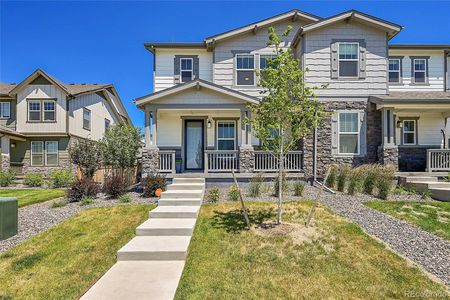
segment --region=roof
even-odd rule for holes
[[[245,101],[251,103],[255,104],[259,103],[259,99],[255,97],[250,96],[244,93],[228,88],[215,84],[211,82],[200,79],[195,79],[188,82],[173,86],[169,88],[150,94],[137,98],[134,101],[137,106],[141,107],[145,104],[170,95],[181,92],[188,89],[195,87],[204,87],[215,91],[221,93],[226,94]]]
[[[24,137],[26,136],[12,129],[2,125],[0,125],[0,134],[8,135],[10,136],[22,138],[26,138]]]
[[[439,50],[450,50],[450,44],[393,44],[389,45],[390,50],[391,49],[420,49]]]
[[[8,84],[1,82],[0,83],[0,95],[8,95],[11,90],[17,85],[15,84]]]
[[[197,49],[206,48],[206,44],[202,42],[200,43],[194,43],[196,42],[191,43],[185,42],[186,43],[166,42],[158,42],[154,43],[148,42],[150,43],[145,43],[144,46],[147,50],[153,53],[155,49],[162,48],[170,48],[191,49]]]
[[[113,86],[110,84],[64,84],[64,85],[69,92],[70,94],[75,95],[84,93],[88,92],[92,92],[104,89]]]
[[[438,91],[430,91],[426,92],[420,91],[406,91],[404,92],[391,92],[387,95],[375,96],[371,96],[370,99],[371,102],[379,104],[385,104],[389,103],[394,104],[406,103],[411,104],[423,102],[430,103],[450,103],[450,92]]]

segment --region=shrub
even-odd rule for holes
[[[155,191],[159,188],[163,190],[164,192],[166,185],[166,181],[167,181],[164,175],[156,174],[149,174],[148,176],[142,179],[141,184],[143,188],[143,196],[146,197],[150,197],[155,196]]]
[[[0,186],[2,187],[6,187],[10,185],[14,182],[15,175],[13,172],[9,171],[0,171]]]
[[[83,196],[80,202],[81,207],[82,206],[89,205],[94,203],[94,199],[92,197],[88,196]]]
[[[96,195],[100,192],[100,185],[97,183],[91,178],[82,178],[84,179],[77,180],[73,182],[70,188],[67,192],[67,196],[70,202],[74,202],[79,201],[84,197],[94,197],[95,199]]]
[[[365,174],[364,180],[363,183],[363,189],[364,193],[371,194],[372,194],[376,183],[377,177],[377,170],[378,166],[376,165],[364,165],[363,169]]]
[[[306,186],[306,183],[302,181],[295,181],[293,186],[294,188],[294,196],[303,196],[304,191]]]
[[[395,168],[391,166],[386,166],[384,167],[379,167],[378,169],[377,176],[378,192],[378,196],[382,199],[388,199],[389,196],[392,190],[395,171]]]
[[[326,186],[332,189],[334,189],[336,184],[337,172],[337,167],[336,165],[332,165],[330,168],[330,172],[325,183]]]
[[[56,188],[69,187],[73,182],[75,178],[71,170],[56,170],[50,175],[50,180],[52,187]]]
[[[249,195],[252,197],[258,197],[261,195],[262,185],[263,181],[264,183],[264,178],[262,174],[259,174],[255,176],[250,180],[249,191]]]
[[[359,167],[352,170],[351,171],[349,176],[348,193],[348,194],[353,195],[359,192],[361,188],[364,178],[364,169],[360,167]]]
[[[128,186],[126,182],[123,178],[124,177],[114,174],[112,176],[108,176],[105,180],[103,186],[103,192],[111,197],[116,198],[126,193],[128,188]]]
[[[349,176],[351,172],[351,168],[348,166],[343,166],[341,167],[340,168],[337,177],[337,190],[341,192],[344,192],[347,181]]]
[[[27,174],[24,179],[24,184],[28,186],[35,187],[40,187],[44,183],[44,179],[42,175],[40,174]]]
[[[279,191],[279,176],[277,176],[274,180],[273,190],[273,194],[274,196],[278,197]],[[288,189],[288,186],[286,178],[286,174],[284,172],[282,175],[282,194],[285,194]]]
[[[228,194],[229,199],[233,201],[238,201],[239,199],[239,192],[237,187],[235,186],[237,185],[231,185]]]
[[[208,194],[208,198],[210,202],[215,203],[219,201],[220,196],[220,192],[218,187],[213,187],[209,190]]]
[[[124,194],[126,195],[120,195],[118,199],[118,202],[123,203],[129,203],[133,201],[131,200],[133,200],[131,196]]]
[[[50,207],[51,208],[57,208],[66,206],[68,203],[69,202],[65,199],[61,199],[63,200],[57,200],[52,203]]]

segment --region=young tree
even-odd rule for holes
[[[100,168],[101,164],[101,149],[99,143],[95,141],[87,139],[78,139],[70,149],[70,156],[71,162],[79,167],[82,175],[85,178],[92,178],[95,172]]]
[[[272,26],[268,29],[269,39],[267,45],[273,49],[274,57],[266,61],[268,67],[263,69],[259,75],[260,79],[259,86],[263,87],[262,98],[259,104],[250,106],[254,116],[251,124],[254,133],[260,140],[264,149],[273,153],[278,161],[279,180],[278,185],[278,215],[277,220],[280,225],[282,218],[282,204],[283,176],[286,153],[297,145],[301,139],[311,132],[313,128],[317,126],[324,112],[324,108],[316,99],[314,91],[318,88],[308,86],[304,79],[304,74],[308,70],[303,70],[299,59],[295,58],[291,48],[282,48],[282,38],[288,36],[291,30],[289,25],[280,37]]]

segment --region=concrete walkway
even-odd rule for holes
[[[136,228],[136,237],[120,249],[117,254],[117,263],[101,277],[97,283],[80,298],[83,299],[173,299],[183,270],[189,244],[193,232],[205,189],[205,180],[200,178],[174,178],[172,184],[168,186],[167,191],[163,192],[158,202],[158,207],[150,212],[150,218]]]

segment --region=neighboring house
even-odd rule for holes
[[[1,146],[1,162],[2,170],[12,169],[18,173],[35,172],[47,174],[55,169],[70,167],[69,155],[70,145],[72,141],[78,138],[89,138],[95,140],[101,139],[109,126],[120,121],[131,123],[130,119],[113,85],[109,84],[64,84],[41,70],[37,70],[18,84],[6,84],[0,83],[0,124]]]
[[[246,117],[251,120],[251,113],[247,107],[248,103],[258,103],[261,97],[256,71],[261,71],[265,65],[265,59],[275,53],[266,44],[268,39],[267,28],[272,25],[280,34],[290,24],[293,28],[291,34],[282,40],[284,48],[291,47],[304,68],[308,68],[304,78],[309,85],[329,84],[327,88],[317,91],[318,100],[332,113],[313,135],[303,140],[297,151],[289,153],[286,166],[289,171],[304,172],[307,176],[322,174],[331,163],[348,163],[354,165],[377,162],[394,164],[401,171],[425,171],[427,161],[427,149],[447,149],[450,135],[447,121],[450,116],[449,69],[449,45],[389,45],[389,41],[403,29],[400,25],[353,10],[327,18],[322,18],[296,9],[282,14],[207,38],[199,43],[146,43],[145,47],[154,55],[154,93],[135,99],[136,106],[145,112],[146,151],[144,157],[144,174],[151,172],[174,172],[174,158],[182,161],[182,171],[228,172],[233,168],[243,173],[273,171],[275,163],[270,154],[260,151],[259,141],[251,133],[251,129],[241,121]],[[439,150],[428,155],[447,155],[448,150]]]

